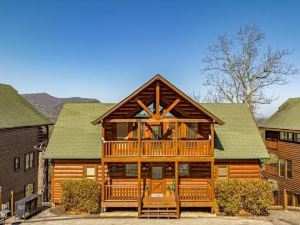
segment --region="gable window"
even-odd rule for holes
[[[293,133],[287,132],[280,132],[280,140],[287,141],[293,141]]]
[[[128,139],[128,123],[118,123],[117,122],[116,127],[117,140],[121,140]]]
[[[223,165],[219,165],[221,166],[218,166],[218,179],[227,179],[228,177],[228,166]]]
[[[300,143],[300,134],[298,133],[297,135],[295,132],[294,137],[294,142]]]
[[[34,167],[34,153],[29,153],[25,154],[25,171],[26,171]]]
[[[290,160],[286,160],[287,174],[287,176],[286,177],[290,179],[292,179],[292,161]]]
[[[137,164],[126,164],[126,176],[129,177],[136,177],[138,174],[138,170],[137,172],[138,166]]]
[[[186,124],[187,130],[187,139],[197,139],[198,135],[198,123],[188,123]]]
[[[20,169],[20,157],[16,157],[15,159],[14,157],[14,171],[16,171]]]
[[[179,166],[178,170],[179,176],[189,176],[189,164],[181,164],[177,165]]]

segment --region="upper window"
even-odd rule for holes
[[[276,131],[270,131],[266,130],[265,133],[265,139],[272,140],[278,140],[278,132]]]
[[[294,141],[300,143],[300,134],[298,133],[297,135],[295,132],[294,137]]]
[[[228,166],[227,166],[223,165],[225,166],[220,166],[216,167],[218,168],[218,178],[221,179],[227,179],[228,177]]]
[[[188,123],[186,124],[187,128],[187,138],[190,139],[197,139],[198,135],[198,123]]]
[[[177,165],[179,166],[178,170],[179,176],[189,176],[189,164],[181,164]]]
[[[18,158],[14,158],[14,171],[18,170],[19,168],[20,170],[20,157],[16,157]]]
[[[34,167],[34,153],[29,153],[25,154],[25,171],[29,169]]]
[[[116,126],[117,139],[120,140],[128,139],[128,123],[117,123]]]
[[[287,132],[280,132],[280,140],[287,141],[293,141],[293,133]]]
[[[286,160],[284,159],[280,159],[279,161],[280,171],[279,175],[283,177],[287,176],[286,175]]]
[[[292,179],[292,161],[290,160],[286,160],[286,165],[287,163],[286,167],[287,165],[287,178]]]

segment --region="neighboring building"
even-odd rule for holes
[[[271,117],[260,125],[260,129],[264,132],[265,143],[270,155],[270,160],[267,160],[265,168],[265,176],[273,183],[275,188],[273,192],[274,196],[274,204],[279,205],[277,204],[283,205],[284,201],[284,190],[287,190],[287,200],[288,206],[295,206],[300,207],[300,98],[290,98],[283,104],[279,108]]]
[[[13,197],[14,201],[18,200],[33,192],[37,193],[39,148],[42,143],[46,144],[48,140],[48,136],[47,136],[49,121],[42,115],[16,91],[13,87],[4,84],[0,84],[0,167],[0,186],[2,190],[0,198],[0,209],[9,208],[11,200],[11,192],[13,192]]]
[[[61,181],[67,179],[75,179],[86,178],[95,179],[101,186],[101,205],[102,209],[117,207],[137,207],[139,217],[179,217],[181,208],[200,207],[214,207],[214,178],[224,179],[231,178],[260,178],[260,160],[269,157],[262,139],[246,104],[198,104],[159,75],[157,75],[118,104],[95,103],[89,104],[65,104],[60,114],[48,146],[45,157],[52,161],[52,203],[60,204]]]

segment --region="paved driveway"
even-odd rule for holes
[[[132,218],[132,214],[127,214],[123,212],[119,212],[118,216],[126,216],[128,217],[116,218],[111,218],[117,216],[114,214],[98,217],[100,216],[87,217],[77,216],[62,216],[56,217],[47,210],[29,220],[23,222],[20,224],[33,225],[161,225],[207,225],[273,225],[300,225],[300,212],[295,212],[273,211],[271,212],[270,216],[266,217],[249,218],[243,217],[227,217],[211,216],[211,214],[199,214],[200,217],[196,218],[197,216],[196,214],[192,215],[194,218],[169,219],[142,219]]]

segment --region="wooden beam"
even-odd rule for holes
[[[159,115],[160,111],[159,109],[160,107],[160,88],[158,80],[156,83],[156,102],[155,106],[156,118],[159,118],[160,117],[160,113]]]
[[[211,121],[207,119],[193,119],[169,118],[165,118],[158,120],[151,118],[130,118],[128,119],[107,119],[103,122],[108,123],[114,123],[131,122],[144,122],[148,123],[157,122],[182,122],[199,123],[210,123]]]
[[[151,117],[154,119],[156,118],[154,114],[141,100],[137,98],[135,98],[135,101],[147,112],[150,116]]]
[[[172,104],[167,107],[168,108],[164,110],[161,116],[161,118],[163,118],[177,105],[180,101],[181,100],[177,98]]]

